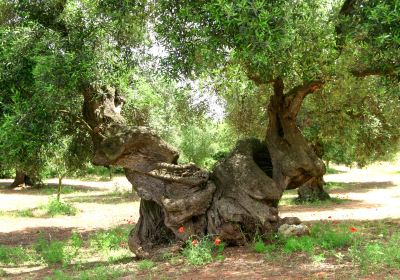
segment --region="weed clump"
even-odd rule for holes
[[[77,214],[78,210],[72,205],[68,203],[63,202],[56,199],[51,199],[48,203],[41,206],[39,208],[46,211],[46,214],[52,217],[59,215],[63,215],[72,216]]]
[[[214,260],[214,254],[215,256],[215,260],[223,260],[222,254],[225,247],[225,243],[221,242],[218,237],[214,242],[207,236],[199,240],[195,239],[190,239],[186,242],[186,246],[182,253],[186,259],[188,263],[195,266],[199,266],[204,265],[210,263]]]

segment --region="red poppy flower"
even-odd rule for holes
[[[184,233],[185,230],[183,226],[181,226],[178,230],[179,233]]]
[[[216,238],[214,242],[215,245],[218,246],[220,245],[221,240],[218,238]]]
[[[353,233],[357,231],[357,229],[353,227],[351,227],[349,228],[350,232],[352,232]]]
[[[197,240],[195,238],[192,242],[192,245],[195,246],[197,245]]]

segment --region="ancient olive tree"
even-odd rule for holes
[[[76,0],[54,1],[20,1],[7,1],[8,9],[17,14],[6,24],[23,25],[29,23],[36,24],[58,37],[57,44],[47,44],[49,49],[56,50],[57,58],[70,68],[63,68],[63,63],[56,63],[71,77],[59,84],[53,71],[36,77],[47,88],[55,89],[67,95],[79,93],[83,98],[83,113],[84,123],[93,141],[93,162],[98,165],[124,167],[126,175],[141,197],[139,221],[129,237],[129,247],[138,256],[146,256],[159,245],[187,239],[190,235],[216,235],[230,244],[241,244],[258,234],[274,232],[282,223],[299,223],[297,219],[280,219],[277,206],[284,190],[308,184],[320,190],[325,167],[298,128],[296,120],[305,97],[319,90],[334,77],[338,70],[337,61],[341,55],[353,58],[351,49],[358,44],[347,30],[336,21],[340,14],[355,20],[353,31],[358,32],[358,13],[343,12],[329,1],[173,1],[163,0],[152,3],[145,1],[80,1]],[[138,48],[144,45],[146,29],[153,26],[169,54],[163,64],[169,72],[188,77],[232,64],[242,68],[249,80],[262,90],[269,87],[273,93],[267,108],[268,126],[265,130],[265,141],[247,140],[238,143],[237,147],[210,172],[201,169],[192,164],[178,165],[179,152],[160,138],[156,133],[145,127],[129,125],[121,113],[125,100],[122,85],[137,65]],[[364,10],[365,5],[351,7],[352,11]],[[153,22],[147,25],[146,20],[150,14]],[[377,7],[372,1],[369,9],[373,10]],[[352,72],[349,66],[340,71]],[[185,232],[178,231],[184,226]]]

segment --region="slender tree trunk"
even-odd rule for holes
[[[59,175],[58,180],[57,196],[57,201],[60,201],[62,186],[62,184],[63,176]]]
[[[111,182],[113,178],[113,171],[111,166],[109,166],[108,168],[109,174],[109,178]]]

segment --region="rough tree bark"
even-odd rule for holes
[[[93,160],[94,164],[106,166],[123,166],[127,177],[141,198],[139,221],[129,237],[129,247],[139,257],[146,257],[160,245],[185,240],[191,236],[217,235],[226,242],[232,244],[242,244],[256,235],[273,232],[283,223],[299,223],[298,219],[279,219],[277,205],[285,189],[303,184],[314,178],[322,177],[325,171],[323,162],[317,157],[304,138],[296,125],[295,119],[305,96],[321,87],[323,82],[314,82],[295,88],[285,95],[282,80],[278,78],[274,83],[275,91],[269,109],[270,122],[265,143],[253,139],[241,141],[231,153],[217,164],[211,173],[200,169],[193,164],[181,165],[177,164],[178,152],[154,133],[145,127],[128,127],[119,112],[124,101],[117,91],[110,87],[88,87],[84,94],[83,115],[91,130],[95,153]],[[179,232],[179,227],[184,227],[185,232]]]

